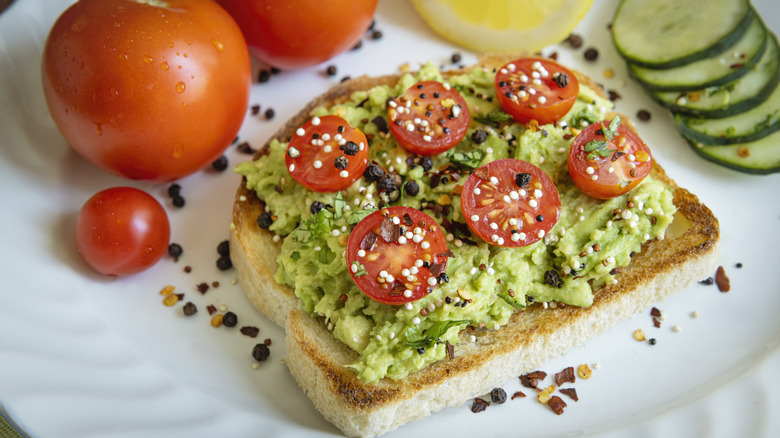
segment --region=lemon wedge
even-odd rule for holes
[[[536,52],[549,45],[563,41],[584,17],[592,5],[593,0],[411,0],[418,13],[431,28],[446,39],[468,49],[479,52],[506,53]]]

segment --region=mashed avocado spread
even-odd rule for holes
[[[435,65],[427,64],[416,74],[405,74],[395,87],[383,86],[354,93],[348,103],[316,109],[312,115],[337,114],[368,135],[371,160],[401,177],[404,185],[414,181],[420,190],[412,197],[402,188],[393,194],[378,190],[377,183],[362,178],[339,193],[317,193],[305,189],[291,178],[285,166],[286,144],[273,139],[268,156],[237,165],[236,170],[265,203],[275,219],[268,229],[283,238],[275,281],[293,287],[303,309],[323,319],[335,337],[360,354],[349,367],[368,383],[384,378],[399,379],[447,356],[447,346],[458,344],[458,332],[467,325],[492,330],[506,324],[511,314],[532,304],[545,305],[552,303],[588,307],[601,286],[619,281],[616,268],[625,267],[647,239],[662,239],[675,211],[671,188],[650,176],[626,195],[604,201],[585,196],[571,181],[567,168],[567,153],[578,129],[601,120],[612,104],[581,84],[578,99],[568,114],[555,123],[536,127],[514,123],[495,101],[494,72],[481,68],[445,80],[466,98],[472,117],[467,135],[455,148],[426,160],[401,148],[386,128],[387,98],[397,96],[420,80],[444,80]],[[449,281],[434,288],[431,294],[405,305],[392,306],[372,301],[357,288],[347,271],[344,250],[350,230],[364,216],[385,205],[405,205],[425,211],[445,228],[451,256],[446,269]],[[561,218],[544,239],[525,247],[505,248],[489,245],[470,233],[461,212],[459,192],[469,172],[490,161],[502,158],[519,158],[538,166],[557,184],[562,206]],[[315,200],[329,206],[313,214],[311,206]],[[557,283],[544,276],[554,270],[559,276]]]

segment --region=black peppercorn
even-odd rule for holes
[[[182,310],[185,316],[191,316],[197,313],[197,308],[195,304],[191,302],[188,302],[184,305]]]
[[[181,186],[175,183],[168,187],[168,195],[173,198],[179,195],[181,190]]]
[[[454,65],[462,60],[462,57],[460,53],[454,53],[451,57],[451,61]]]
[[[340,146],[339,145],[339,149],[343,151],[345,155],[352,156],[356,155],[359,151],[359,147],[356,143],[351,141],[347,141],[346,143]]]
[[[265,111],[265,118],[269,120],[273,118],[275,114],[275,111],[271,108],[270,108]]]
[[[310,207],[310,212],[313,214],[317,214],[318,212],[326,207],[326,204],[323,203],[317,200],[313,201]]]
[[[655,338],[650,338],[649,341],[648,341],[650,345],[656,345],[657,342]]]
[[[212,167],[213,169],[221,172],[222,171],[226,170],[228,166],[228,161],[226,156],[222,155],[216,160],[212,163]]]
[[[419,192],[419,185],[416,181],[412,180],[410,180],[405,184],[404,188],[407,195],[412,196],[416,196]]]
[[[471,138],[472,142],[476,144],[481,144],[487,139],[488,135],[486,131],[479,129],[477,130],[476,130],[472,133]]]
[[[394,175],[385,173],[382,177],[380,177],[377,183],[377,189],[385,191],[391,191],[396,189],[395,180]]]
[[[520,173],[516,174],[515,182],[518,187],[526,187],[529,183],[530,185],[531,177],[530,173],[527,173],[523,172],[525,173]]]
[[[267,345],[263,343],[259,343],[254,346],[252,352],[252,356],[256,361],[261,362],[267,360],[270,355],[270,350]]]
[[[651,115],[649,111],[642,109],[637,112],[637,116],[639,120],[644,121],[649,121],[651,117]]]
[[[569,81],[569,76],[565,73],[557,73],[553,75],[553,79],[556,84],[557,84],[559,88],[564,88],[568,85]]]
[[[571,34],[567,39],[567,40],[569,44],[572,48],[576,49],[580,48],[583,44],[583,39],[580,35],[576,34]]]
[[[496,388],[491,391],[491,398],[493,402],[498,404],[502,404],[506,402],[507,395],[504,389],[502,388]]]
[[[269,228],[273,221],[270,213],[266,212],[264,212],[259,215],[257,219],[257,223],[259,227],[265,229]]]
[[[229,256],[230,254],[229,240],[224,240],[218,244],[217,249],[218,254],[222,256]]]
[[[267,82],[270,78],[270,73],[267,69],[263,69],[259,71],[258,76],[258,81],[259,83],[263,83]]]
[[[431,158],[429,157],[422,157],[420,160],[420,164],[426,172],[431,170],[433,166],[433,162]]]
[[[584,58],[589,61],[593,61],[597,59],[599,54],[597,49],[596,49],[592,47],[587,49],[584,53]]]
[[[183,252],[183,248],[179,244],[175,243],[171,243],[168,248],[168,251],[169,255],[176,258],[181,256]]]
[[[337,71],[337,69],[335,65],[329,65],[326,70],[327,75],[332,76],[336,75]]]
[[[232,262],[229,256],[222,256],[217,260],[216,265],[219,270],[224,271],[229,269],[232,268]]]
[[[364,178],[370,182],[377,181],[386,174],[383,168],[377,164],[372,162],[366,168],[364,172]]]
[[[222,322],[224,326],[228,327],[232,327],[231,328],[236,326],[238,322],[238,318],[236,314],[231,311],[227,311],[223,316]]]
[[[348,159],[344,156],[339,155],[341,156],[337,156],[334,160],[334,165],[337,169],[342,170],[346,169],[349,163]]]
[[[183,197],[178,195],[177,195],[173,197],[172,202],[174,206],[178,207],[182,207],[185,205],[185,201]]]

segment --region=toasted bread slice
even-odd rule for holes
[[[592,338],[715,271],[719,257],[719,225],[712,212],[687,190],[678,187],[656,163],[652,175],[674,187],[674,203],[678,209],[672,224],[667,230],[665,239],[648,241],[620,275],[620,282],[600,289],[595,295],[593,305],[588,308],[572,307],[546,309],[537,304],[513,315],[507,325],[497,330],[464,329],[460,334],[461,340],[454,358],[441,361],[398,381],[386,379],[370,384],[364,382],[344,366],[356,360],[358,354],[334,338],[321,321],[298,309],[298,300],[291,288],[277,284],[273,279],[280,244],[274,242],[272,234],[259,228],[255,220],[263,210],[263,203],[242,184],[237,191],[233,214],[234,231],[231,235],[231,256],[246,294],[256,307],[276,323],[285,327],[287,335],[285,364],[325,418],[350,436],[376,436],[450,406],[461,405],[464,401],[489,392],[493,388]],[[317,106],[334,104],[347,99],[353,91],[367,89],[376,85],[396,83],[398,75],[373,78],[364,77],[341,84],[313,101],[279,131],[275,137],[286,142]],[[511,59],[494,57],[483,60],[480,65],[490,67],[501,65]],[[577,75],[581,81],[597,90],[598,86],[585,76]],[[477,342],[466,342],[473,334]]]

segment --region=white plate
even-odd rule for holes
[[[280,362],[284,354],[284,332],[250,308],[232,273],[216,269],[216,245],[227,237],[233,193],[240,180],[235,174],[203,171],[180,181],[187,204],[182,210],[172,206],[166,194],[167,185],[125,181],[102,173],[70,150],[50,120],[40,87],[40,54],[45,35],[58,14],[71,2],[64,0],[18,0],[0,18],[0,195],[3,256],[0,266],[0,400],[23,428],[36,437],[328,436],[339,432],[319,415]],[[732,281],[732,291],[724,295],[713,286],[696,285],[659,304],[666,316],[661,329],[654,328],[647,312],[543,367],[549,374],[579,363],[600,363],[590,380],[577,380],[579,402],[572,402],[561,417],[531,398],[517,399],[473,415],[466,404],[405,427],[387,436],[472,436],[481,433],[498,436],[628,436],[687,437],[776,436],[780,424],[780,385],[775,373],[780,365],[780,327],[776,253],[780,247],[780,175],[750,176],[712,165],[694,155],[674,130],[671,118],[629,79],[610,42],[607,27],[616,2],[609,0],[597,2],[577,31],[601,53],[596,63],[563,45],[552,47],[565,63],[588,74],[622,95],[617,107],[631,116],[644,107],[652,112],[652,120],[637,126],[658,159],[678,182],[699,195],[721,220],[724,253],[721,261]],[[432,34],[406,2],[382,0],[377,13],[377,27],[385,35],[316,68],[276,75],[269,83],[253,85],[251,101],[277,112],[271,121],[248,115],[239,137],[259,147],[301,106],[345,75],[394,73],[405,62],[414,68],[427,59],[448,66],[451,54],[459,50],[468,64],[475,58]],[[146,190],[165,204],[172,222],[173,240],[182,244],[186,253],[177,264],[167,257],[153,269],[131,278],[111,280],[94,275],[77,256],[72,237],[75,214],[83,202],[96,191],[116,185],[131,185]],[[205,306],[223,304],[237,313],[241,324],[260,327],[260,336],[253,340],[232,329],[211,327]],[[179,307],[163,307],[159,289],[170,284],[199,306],[199,314],[186,319]],[[256,341],[272,338],[271,359],[253,371],[250,353]],[[774,32],[780,32],[780,3],[762,0],[755,3]],[[640,327],[659,342],[654,346],[634,341],[630,334]],[[222,284],[201,296],[194,285],[215,280]],[[231,147],[228,155],[231,165],[248,158]],[[503,385],[510,395],[520,387],[516,379]],[[323,74],[330,63],[339,69],[335,78]],[[614,68],[615,78],[605,78],[605,69]]]

